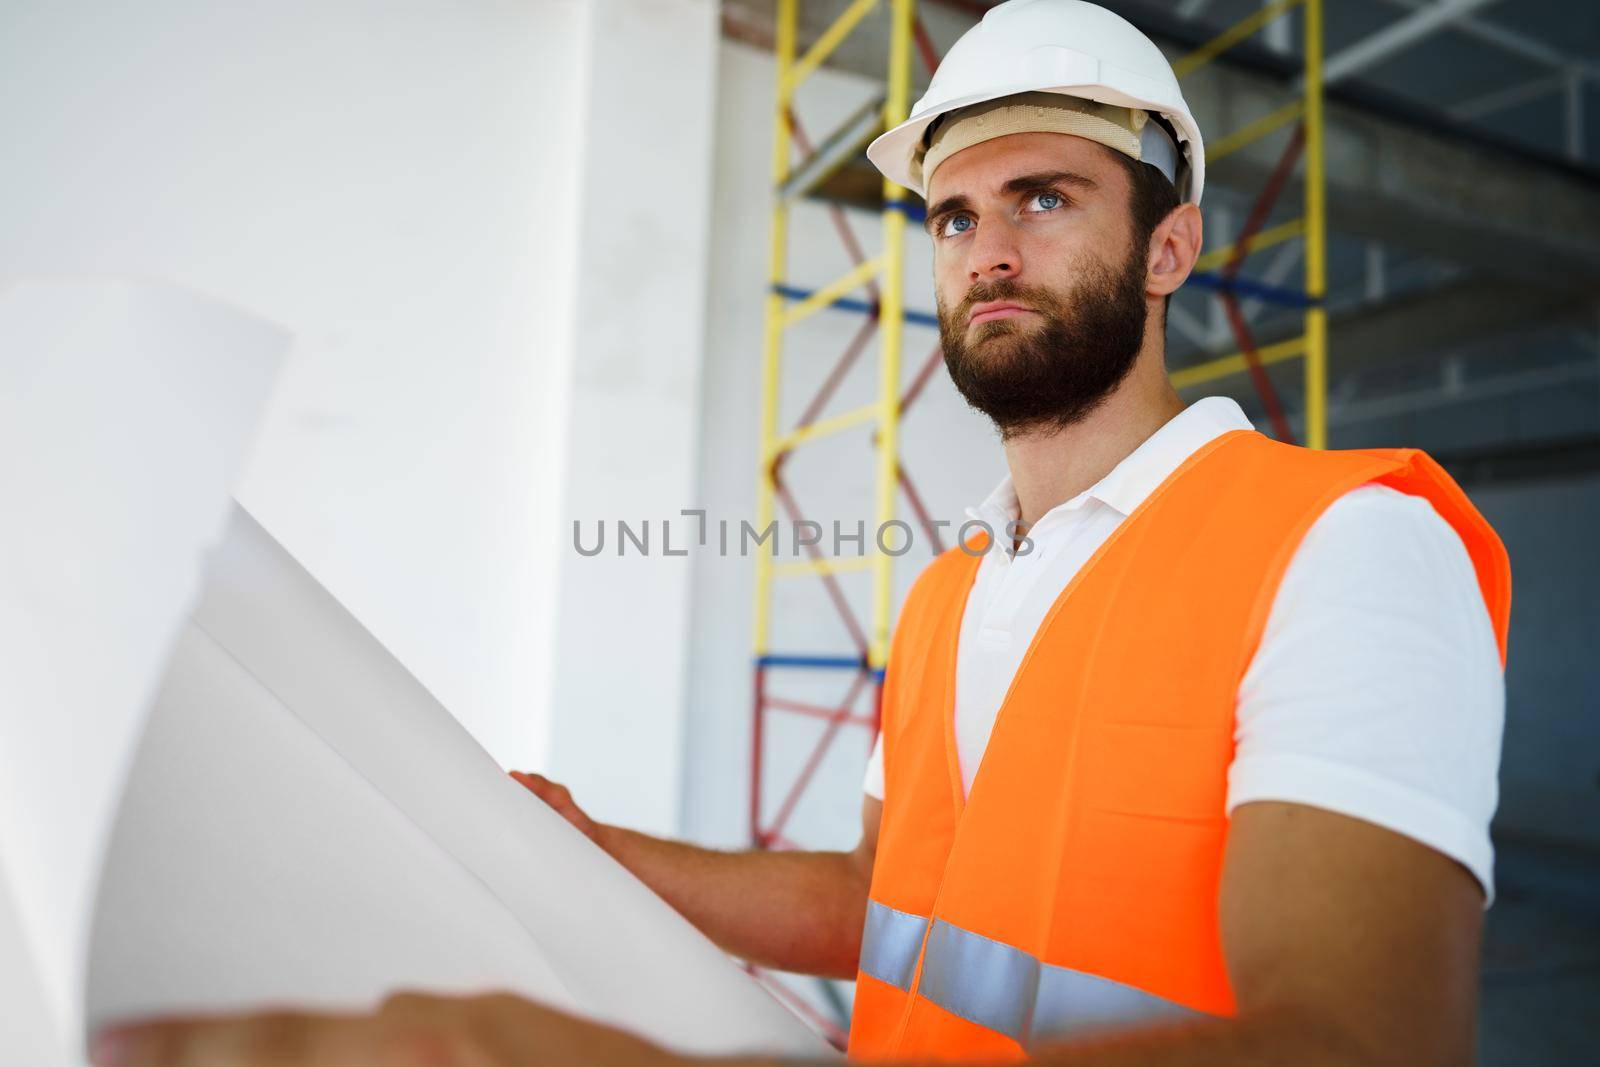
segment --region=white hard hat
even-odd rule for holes
[[[1115,13],[1083,0],[1009,0],[987,11],[982,20],[963,35],[943,58],[924,96],[913,106],[911,118],[876,138],[867,149],[868,158],[884,176],[927,197],[917,160],[930,125],[940,117],[971,105],[1014,94],[1043,91],[1152,112],[1162,117],[1176,134],[1187,166],[1187,175],[1171,174],[1184,200],[1199,204],[1204,182],[1204,144],[1166,57],[1145,35]],[[1144,125],[1144,159],[1159,166],[1162,148],[1170,158],[1172,147],[1157,122]]]

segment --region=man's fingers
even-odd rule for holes
[[[542,796],[546,790],[555,785],[541,775],[527,772],[512,771],[511,776],[516,781],[532,791]]]
[[[161,1022],[108,1029],[97,1036],[90,1051],[95,1067],[353,1067],[378,1067],[380,1043],[375,1020],[365,1018],[318,1016],[279,1013],[255,1016]]]
[[[551,806],[561,810],[577,808],[568,789],[540,775],[532,773],[513,771],[510,776],[534,793]]]
[[[97,1067],[143,1067],[148,1064],[169,1061],[169,1035],[173,1035],[174,1025],[162,1023],[137,1026],[116,1026],[102,1029],[90,1044],[90,1061]]]
[[[601,844],[598,827],[574,801],[568,789],[539,775],[526,772],[511,771],[512,778],[533,793],[555,812],[592,841]]]
[[[376,1014],[357,1017],[285,1014],[159,1022],[102,1031],[90,1052],[97,1067],[576,1067],[660,1067],[681,1062],[635,1036],[506,994],[454,998],[405,993],[390,998]]]

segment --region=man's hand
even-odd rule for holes
[[[509,994],[454,999],[405,993],[389,999],[376,1014],[361,1016],[284,1014],[164,1021],[103,1031],[94,1044],[91,1057],[96,1067],[546,1067],[679,1067],[685,1061],[632,1035],[540,1006]]]
[[[852,852],[726,852],[658,838],[626,828],[594,821],[575,803],[569,789],[538,774],[512,770],[511,777],[543,801],[649,887],[726,952],[758,966],[845,979],[855,978],[883,804],[870,796],[863,798],[862,837]]]
[[[600,839],[600,826],[591,819],[576,804],[567,788],[538,774],[512,770],[511,777],[537,796],[575,827],[597,844],[604,846]]]

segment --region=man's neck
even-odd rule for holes
[[[1143,357],[1118,389],[1082,421],[1059,431],[1020,434],[1007,440],[1004,447],[1025,531],[1046,513],[1094,485],[1185,407],[1167,379],[1161,360],[1150,361]]]

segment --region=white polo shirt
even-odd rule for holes
[[[1225,811],[1255,799],[1296,802],[1363,819],[1420,841],[1464,864],[1493,899],[1492,852],[1488,829],[1497,801],[1497,777],[1504,712],[1503,675],[1493,629],[1464,543],[1426,500],[1371,483],[1341,496],[1310,528],[1282,578],[1258,649],[1240,684],[1236,714],[1236,751],[1229,773]],[[982,560],[963,615],[957,654],[955,733],[964,788],[970,790],[1002,700],[1036,630],[1066,584],[1126,517],[1191,454],[1224,432],[1253,427],[1233,399],[1213,396],[1196,402],[1162,427],[1095,485],[1048,512],[1027,532],[1034,549],[1026,556],[991,550]],[[1009,476],[968,517],[985,521],[1001,537],[1020,510]],[[874,798],[884,796],[881,737],[870,758],[864,788]]]

